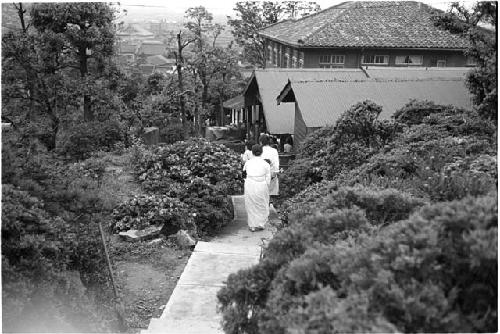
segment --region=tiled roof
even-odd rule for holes
[[[120,44],[120,48],[119,52],[123,54],[129,53],[134,54],[136,51],[138,46],[135,44]]]
[[[368,79],[364,81],[303,81],[297,82],[291,81],[287,87],[293,89],[294,99],[297,103],[307,127],[320,127],[330,124],[335,124],[341,114],[357,103],[368,99],[382,106],[383,110],[380,116],[381,119],[388,119],[400,108],[413,99],[433,101],[438,104],[451,105],[470,109],[472,106],[471,97],[462,79],[432,79],[408,80]]]
[[[263,108],[266,121],[266,126],[270,133],[275,134],[290,134],[294,133],[294,103],[284,103],[277,105],[276,97],[289,79],[294,80],[362,80],[367,77],[362,70],[358,69],[286,69],[272,68],[274,69],[255,70],[250,80],[248,87],[254,80],[258,86],[258,91]]]
[[[160,55],[164,54],[166,50],[166,46],[160,41],[150,40],[152,41],[143,41],[139,49],[139,54],[152,55]]]
[[[157,65],[171,65],[175,64],[175,59],[169,59],[161,55],[154,55],[152,56],[148,56],[146,59],[146,63],[159,66]]]
[[[467,41],[461,37],[435,27],[431,17],[441,11],[422,3],[410,1],[361,1],[359,2],[346,2],[326,9],[322,11],[294,21],[289,20],[267,27],[260,31],[261,36],[277,40],[284,43],[300,47],[360,47],[403,48],[434,48],[463,49],[467,47]]]
[[[125,36],[130,35],[137,36],[141,36],[145,37],[154,35],[152,32],[144,28],[138,24],[130,24],[116,32],[118,36]]]
[[[244,106],[244,96],[242,95],[237,95],[237,96],[223,102],[223,107],[227,109],[236,109],[243,108]]]

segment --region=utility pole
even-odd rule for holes
[[[182,51],[185,46],[186,45],[182,45],[181,37],[181,33],[180,31],[177,35],[177,41],[178,51],[176,55],[176,67],[178,79],[178,87],[180,92],[184,92],[184,87],[182,69],[183,62]],[[186,122],[185,109],[185,105],[184,94],[180,94],[179,98],[181,118],[181,121],[183,125],[184,126]]]

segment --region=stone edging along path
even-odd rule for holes
[[[198,242],[160,318],[152,318],[147,330],[142,330],[141,334],[161,333],[168,334],[215,334],[223,333],[220,325],[221,315],[216,313],[217,301],[216,294],[223,285],[229,274],[257,263],[261,253],[261,245],[273,236],[268,227],[265,231],[250,232],[248,228],[243,196],[232,196],[235,219],[223,229],[219,236],[208,242]]]

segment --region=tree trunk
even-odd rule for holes
[[[87,50],[86,46],[80,46],[79,50],[80,70],[81,77],[84,81],[88,72],[87,57],[87,53],[86,55]],[[89,94],[88,93],[84,93],[83,99],[84,115],[84,120],[87,121],[93,121],[94,119],[94,114],[92,109],[91,108],[91,98]]]

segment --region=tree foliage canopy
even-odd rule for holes
[[[474,59],[477,63],[477,67],[472,70],[468,75],[466,81],[468,87],[472,94],[479,113],[484,117],[496,121],[498,117],[497,102],[498,102],[497,91],[497,41],[496,36],[498,24],[497,19],[498,2],[487,1],[483,2],[478,2],[469,10],[458,3],[453,3],[448,12],[444,15],[436,18],[435,24],[453,33],[462,35],[469,40],[470,45],[465,54]],[[486,28],[482,25],[487,24]]]
[[[304,1],[283,1],[279,2],[267,1],[260,2],[256,1],[241,1],[236,3],[234,9],[237,13],[235,18],[228,17],[228,23],[232,28],[232,33],[237,43],[243,48],[245,60],[254,65],[260,67],[265,67],[265,52],[263,43],[263,39],[258,36],[258,31],[270,25],[285,19],[294,19],[311,14],[320,10],[320,6],[316,2]]]

